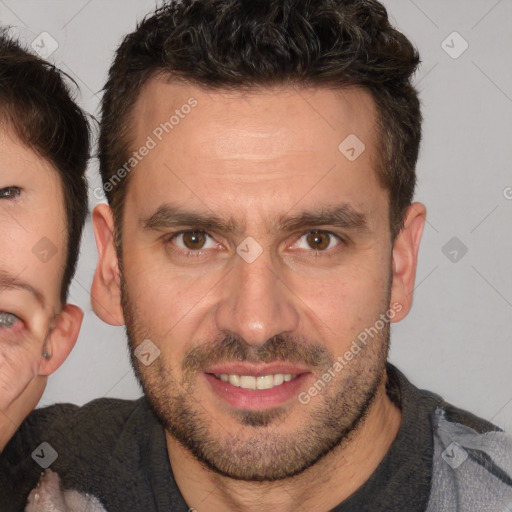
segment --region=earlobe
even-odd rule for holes
[[[114,223],[112,211],[108,205],[101,204],[96,206],[93,212],[93,225],[98,254],[98,260],[91,290],[91,306],[96,315],[105,322],[111,325],[124,325],[124,319],[121,304],[121,296],[119,272],[119,267],[113,235],[114,231]]]
[[[419,248],[425,222],[426,218],[426,209],[423,204],[417,202],[409,206],[405,215],[404,226],[396,238],[393,248],[392,265],[393,277],[391,293],[391,304],[397,303],[401,304],[402,308],[399,313],[394,317],[393,322],[397,322],[403,319],[409,312],[412,306],[414,288]]]
[[[52,328],[43,346],[43,351],[46,355],[41,357],[39,372],[39,376],[48,376],[57,370],[66,359],[75,345],[78,337],[83,318],[83,313],[81,309],[74,305],[67,304],[55,318]]]

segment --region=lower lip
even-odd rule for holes
[[[214,375],[205,373],[206,380],[210,385],[216,395],[217,395],[234,408],[245,410],[257,410],[268,409],[283,405],[291,399],[296,398],[301,389],[304,385],[306,380],[311,374],[307,373],[300,374],[292,380],[270,389],[260,390],[255,390],[245,389],[234,386],[215,377]]]

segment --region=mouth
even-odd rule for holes
[[[224,374],[214,374],[216,378],[224,382],[228,382],[233,386],[248,390],[260,390],[271,389],[275,387],[280,386],[285,382],[291,381],[298,376],[295,374],[285,373],[280,373],[257,376],[249,375],[228,374],[222,373]]]
[[[238,410],[266,410],[285,405],[293,400],[313,375],[310,371],[293,365],[281,364],[259,366],[241,363],[233,365],[225,365],[209,369],[203,374],[211,390],[222,402]]]

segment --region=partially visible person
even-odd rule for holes
[[[63,74],[52,65],[25,50],[4,29],[0,31],[0,452],[25,418],[38,403],[46,386],[47,379],[65,360],[76,342],[83,317],[82,311],[75,305],[67,304],[68,289],[76,268],[81,237],[87,211],[87,185],[85,173],[89,155],[90,132],[86,116],[73,100]]]
[[[220,512],[370,511],[389,512],[505,512],[512,501],[512,438],[488,422],[449,404],[433,393],[421,390],[387,360],[391,323],[401,321],[411,310],[419,246],[426,215],[425,205],[413,201],[421,127],[420,102],[410,79],[420,59],[410,41],[390,24],[385,7],[375,0],[182,0],[166,2],[126,37],[117,51],[105,89],[99,150],[100,170],[109,205],[97,205],[92,215],[99,257],[92,289],[93,307],[102,320],[115,325],[125,324],[133,366],[145,396],[135,401],[102,398],[79,407],[61,404],[33,411],[5,450],[5,464],[0,465],[0,509],[18,511],[40,491],[39,503],[51,498],[56,509],[63,507],[69,490],[94,496],[108,512]],[[30,452],[44,440],[60,454],[50,471],[42,480]],[[20,484],[14,488],[1,487],[1,475],[9,475]]]

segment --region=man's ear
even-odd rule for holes
[[[43,350],[51,356],[47,359],[41,356],[39,371],[39,376],[48,376],[57,370],[66,359],[73,348],[77,340],[83,318],[83,313],[81,309],[74,305],[67,304],[53,321],[52,327],[45,341]]]
[[[409,312],[412,306],[413,294],[420,242],[426,218],[426,207],[421,203],[417,202],[410,205],[405,214],[404,225],[402,229],[397,236],[393,245],[392,262],[393,275],[392,279],[391,300],[391,305],[398,303],[403,307],[397,312],[392,321],[397,322],[403,319]]]
[[[118,260],[114,242],[114,221],[112,211],[107,204],[99,204],[94,209],[92,218],[95,238],[98,254],[98,260],[91,290],[91,306],[98,317],[108,324],[113,325],[124,325],[124,320],[121,302],[120,277]]]

